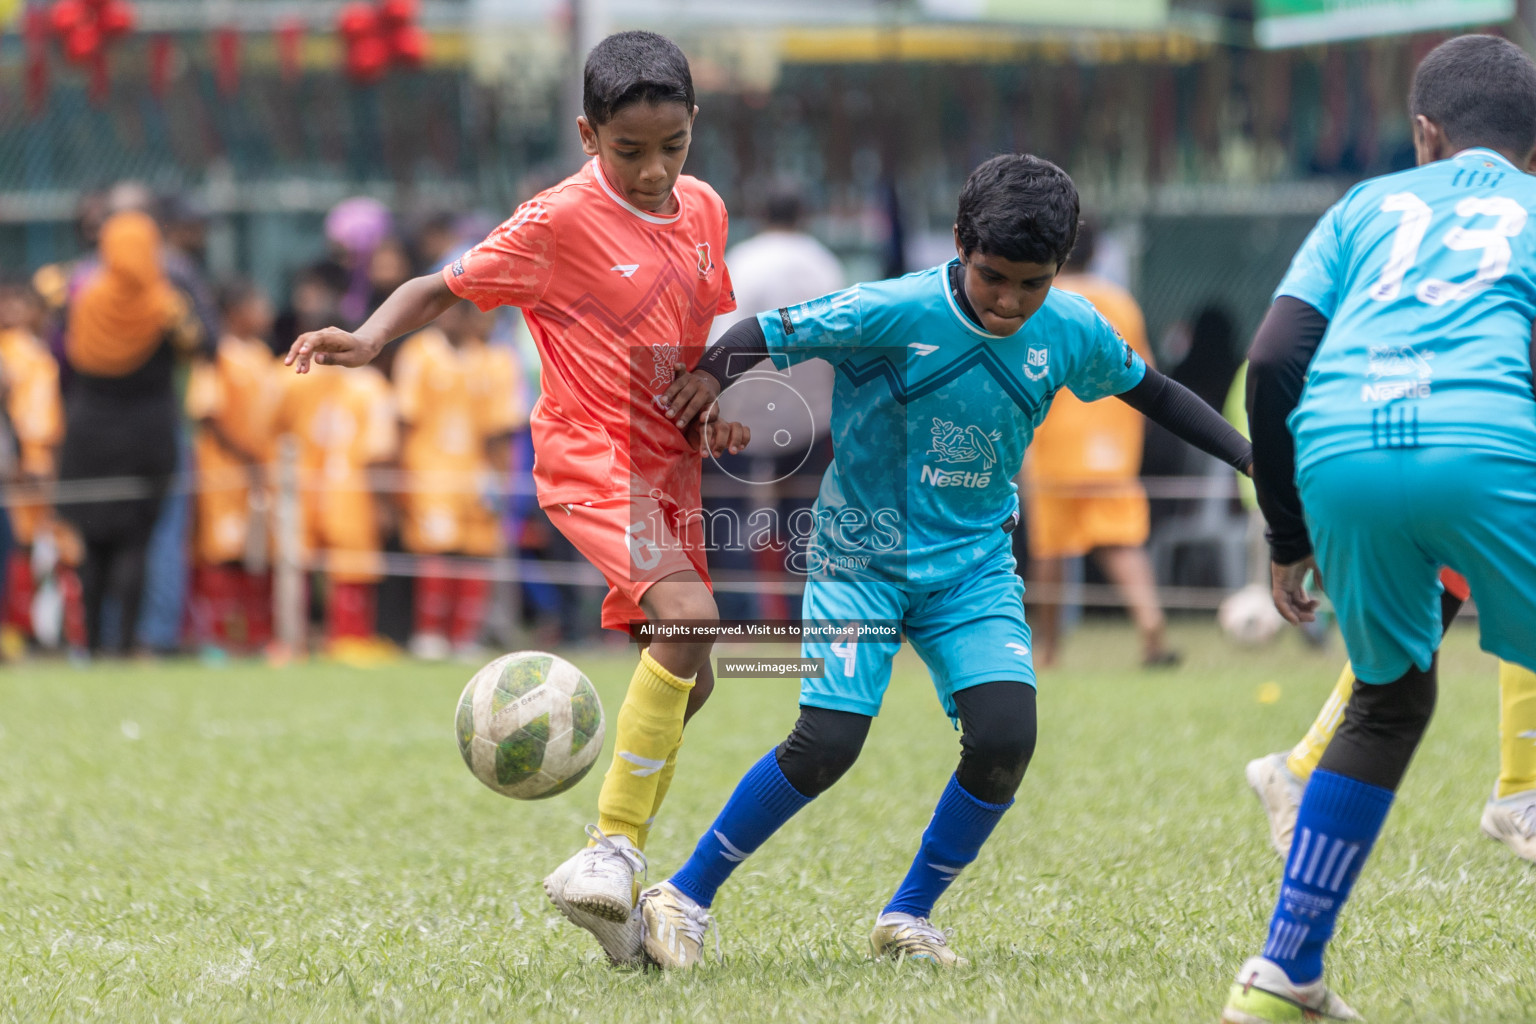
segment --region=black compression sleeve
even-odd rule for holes
[[[1293,297],[1282,296],[1274,302],[1259,329],[1250,350],[1247,383],[1247,403],[1254,454],[1253,473],[1258,501],[1266,519],[1273,562],[1290,565],[1310,555],[1312,548],[1295,482],[1295,446],[1286,420],[1299,402],[1311,361],[1328,326],[1328,320],[1314,307]]]
[[[954,693],[952,697],[962,729],[961,743],[962,753],[955,777],[962,789],[975,798],[986,803],[1005,804],[1013,799],[1035,750],[1037,734],[1036,688],[1027,683],[1016,681],[997,681],[972,686]]]
[[[695,368],[709,373],[719,381],[722,390],[730,386],[735,380],[769,355],[766,337],[756,316],[734,323],[705,353]]]
[[[802,705],[799,718],[790,735],[776,749],[776,761],[785,778],[796,791],[807,797],[817,797],[841,778],[857,759],[870,729],[872,718],[862,714]]]
[[[1240,471],[1245,471],[1253,459],[1248,441],[1218,413],[1188,389],[1149,366],[1142,380],[1129,390],[1116,396],[1151,420],[1192,445],[1220,459]]]
[[[1411,664],[1403,677],[1385,684],[1371,684],[1357,679],[1335,735],[1326,748],[1316,768],[1396,792],[1431,718],[1437,699],[1437,654],[1428,671],[1423,673]]]

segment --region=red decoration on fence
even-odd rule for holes
[[[213,35],[213,46],[215,66],[215,78],[218,90],[224,97],[234,96],[238,90],[240,75],[240,34],[235,28],[223,27],[216,30]]]
[[[49,14],[40,7],[29,7],[26,13],[24,29],[26,56],[26,83],[28,107],[35,116],[45,106],[48,89],[48,65],[47,44],[52,28]]]
[[[175,53],[172,39],[169,35],[159,34],[150,41],[149,58],[149,87],[152,95],[158,100],[163,100],[169,90]]]
[[[109,86],[108,48],[111,43],[131,32],[136,24],[136,14],[128,0],[56,0],[46,15],[46,25],[59,40],[66,61],[90,70],[90,97],[96,103],[105,100]],[[40,105],[46,94],[46,55],[29,51],[29,91],[36,105]],[[29,46],[32,43],[35,23],[30,13],[28,19]]]
[[[362,85],[378,81],[391,66],[418,67],[424,62],[426,54],[426,35],[415,22],[419,12],[419,0],[382,0],[377,5],[356,0],[343,7],[336,24],[345,44],[345,64],[348,75]]]
[[[305,30],[304,22],[296,18],[286,18],[279,24],[276,35],[276,40],[280,73],[283,80],[290,83],[297,79],[300,73],[303,41]]]

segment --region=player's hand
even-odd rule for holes
[[[284,360],[285,365],[294,366],[296,373],[307,373],[311,364],[357,367],[367,364],[377,355],[378,348],[366,339],[336,327],[329,327],[300,335],[294,342]]]
[[[725,453],[738,454],[750,443],[750,428],[744,424],[732,421],[720,421],[711,414],[696,419],[685,432],[685,438],[695,451],[717,458]],[[715,412],[712,405],[710,412]]]
[[[679,362],[674,365],[674,380],[659,400],[659,404],[680,430],[684,430],[702,413],[712,408],[721,390],[719,382],[712,374],[705,372],[694,373],[687,370],[685,364]]]
[[[1305,586],[1308,573],[1316,573],[1317,567],[1313,555],[1289,565],[1272,564],[1272,595],[1276,609],[1287,622],[1296,625],[1314,621],[1316,611],[1320,602],[1309,594]]]

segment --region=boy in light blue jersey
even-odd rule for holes
[[[1155,420],[1241,469],[1251,458],[1245,440],[1193,394],[1147,367],[1084,298],[1050,288],[1076,237],[1079,199],[1068,175],[1044,160],[1012,154],[991,159],[972,173],[959,199],[955,262],[901,278],[860,286],[738,323],[665,398],[678,422],[688,425],[736,377],[770,356],[780,367],[819,356],[837,367],[830,428],[835,451],[816,504],[816,530],[806,553],[803,656],[822,659],[825,673],[802,680],[800,718],[788,739],[753,765],[681,871],[642,897],[647,953],[665,968],[697,963],[714,893],[736,865],[853,764],[881,704],[902,632],[928,665],[944,711],[960,723],[962,754],[905,879],[880,916],[871,938],[875,952],[962,964],[928,918],[934,903],[977,852],[1012,801],[1035,745],[1035,675],[1009,534],[1019,519],[1015,479],[1033,432],[1062,386],[1088,402],[1116,394]]]
[[[1301,583],[1316,568],[1335,605],[1356,678],[1343,720],[1305,789],[1264,951],[1242,966],[1221,1019],[1237,1024],[1357,1017],[1322,981],[1324,948],[1431,715],[1436,695],[1436,656],[1442,630],[1439,571],[1448,564],[1464,574],[1478,599],[1482,646],[1505,660],[1536,670],[1536,400],[1532,388],[1532,324],[1536,309],[1536,179],[1526,173],[1536,152],[1536,65],[1517,46],[1494,36],[1463,36],[1436,47],[1417,69],[1410,99],[1418,168],[1361,183],[1324,215],[1297,255],[1254,342],[1248,381],[1257,490],[1270,525],[1276,606],[1292,622],[1311,620],[1314,605]]]

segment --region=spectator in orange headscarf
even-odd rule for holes
[[[101,228],[100,264],[80,288],[69,310],[64,337],[65,360],[72,372],[65,390],[66,429],[60,471],[61,482],[112,478],[115,491],[104,500],[59,501],[59,512],[76,526],[84,543],[82,579],[89,645],[93,652],[103,649],[102,613],[107,597],[115,599],[120,615],[120,644],[131,646],[143,588],[146,549],[161,499],[175,471],[179,412],[172,383],[176,352],[193,348],[202,340],[183,297],[167,279],[162,268],[160,231],[149,215],[132,210],[111,216]]]

